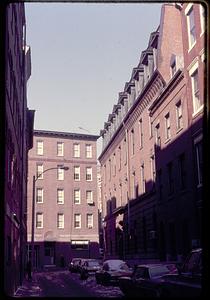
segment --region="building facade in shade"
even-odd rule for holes
[[[4,192],[4,286],[6,294],[12,296],[19,285],[20,286],[25,275],[25,270],[27,255],[26,251],[27,239],[26,221],[27,203],[27,180],[28,150],[32,147],[33,137],[33,133],[34,111],[27,109],[27,82],[31,73],[31,65],[30,48],[26,44],[26,31],[24,3],[8,4],[5,10],[5,31],[5,77],[6,81],[5,96],[5,152],[4,163],[5,169]]]
[[[97,191],[97,164],[96,143],[98,136],[82,134],[50,131],[38,130],[34,130],[34,146],[29,153],[28,203],[28,223],[27,221],[28,234],[29,256],[30,254],[32,231],[32,205],[33,183],[33,176],[36,176],[35,187],[34,241],[35,267],[39,268],[45,265],[59,265],[63,255],[65,263],[69,263],[70,259],[74,257],[88,257],[93,258],[98,257],[99,253],[98,210]],[[68,170],[60,169],[62,166],[70,168]],[[37,179],[38,174],[42,175]]]
[[[119,93],[119,98],[101,132],[103,143],[102,153],[99,158],[102,170],[102,192],[103,214],[105,221],[105,257],[118,257],[126,259],[157,260],[180,260],[193,246],[199,246],[201,236],[198,230],[199,216],[202,200],[200,189],[202,189],[202,146],[201,142],[203,109],[203,67],[204,36],[202,32],[203,12],[198,4],[191,4],[186,7],[176,4],[162,4],[160,22],[157,30],[151,33],[147,49],[142,51],[138,66],[133,69],[130,80],[125,84],[124,91]],[[196,41],[189,51],[188,40],[194,31],[196,27]],[[189,14],[193,8],[195,13],[195,23]],[[192,107],[196,101],[196,112]]]

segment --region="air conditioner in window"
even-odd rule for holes
[[[89,230],[90,229],[94,227],[92,225],[88,225]]]
[[[152,230],[149,232],[149,239],[155,239],[156,237],[156,231]]]

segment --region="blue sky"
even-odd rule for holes
[[[35,119],[35,129],[88,133],[78,128],[81,127],[93,134],[99,134],[113,107],[118,102],[118,93],[123,91],[125,82],[129,81],[133,67],[137,66],[142,51],[147,48],[150,33],[158,28],[160,17],[161,3],[115,3],[104,4],[100,3],[25,3],[26,12],[27,42],[31,47],[32,61],[32,74],[28,84],[28,108],[36,110]]]

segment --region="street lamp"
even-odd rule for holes
[[[50,170],[57,169],[62,169],[66,171],[69,170],[69,167],[63,166],[59,167],[55,167],[49,168],[45,170],[36,176],[34,174],[33,178],[32,195],[32,223],[31,240],[31,246],[32,250],[31,255],[31,263],[32,269],[33,271],[34,263],[34,234],[35,212],[35,184],[38,178],[44,174],[46,172]]]

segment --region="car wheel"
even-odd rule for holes
[[[162,290],[159,288],[157,288],[155,292],[155,297],[159,298],[162,297]]]
[[[96,282],[97,284],[101,284],[101,282],[99,278],[97,276],[96,278]]]

